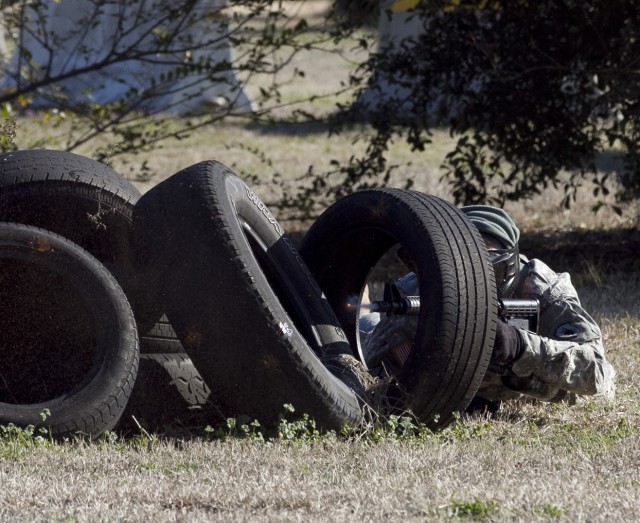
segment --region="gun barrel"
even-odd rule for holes
[[[397,301],[375,301],[370,304],[369,309],[373,312],[385,313],[393,315],[418,315],[420,311],[420,296],[406,296]]]
[[[537,327],[539,312],[539,302],[535,299],[501,299],[499,302],[499,314],[504,318],[515,325],[535,331]],[[367,308],[372,312],[384,313],[394,315],[418,315],[420,311],[420,296],[407,296],[397,299],[372,302]]]

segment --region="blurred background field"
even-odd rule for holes
[[[349,76],[367,58],[367,51],[360,46],[360,37],[367,38],[370,46],[376,41],[377,30],[375,20],[360,27],[349,39],[337,43],[326,35],[325,16],[333,3],[326,0],[290,1],[282,4],[290,17],[289,26],[299,19],[305,19],[310,48],[300,50],[289,60],[288,49],[279,50],[272,58],[274,62],[284,64],[276,75],[237,76],[248,94],[257,100],[257,120],[241,117],[229,117],[200,128],[208,116],[186,118],[195,128],[186,138],[161,141],[151,150],[130,154],[119,154],[117,143],[112,146],[112,157],[106,156],[110,165],[136,184],[143,191],[174,173],[198,161],[214,159],[226,164],[242,176],[255,181],[255,190],[272,208],[280,220],[287,222],[291,217],[288,212],[280,212],[273,206],[286,190],[293,191],[296,183],[312,168],[317,174],[330,171],[332,159],[344,163],[351,157],[364,153],[366,144],[361,133],[367,133],[367,125],[357,124],[339,134],[329,134],[331,116],[336,114],[336,103],[346,103],[352,99],[353,91],[349,84]],[[562,187],[546,187],[538,197],[518,202],[507,202],[506,207],[524,231],[599,230],[638,228],[638,203],[624,205],[620,217],[605,205],[596,215],[590,211],[597,199],[614,205],[615,181],[610,196],[594,195],[592,181],[586,178],[576,200],[569,210],[559,206],[565,194]],[[456,145],[446,128],[436,129],[425,151],[415,154],[404,140],[392,141],[389,151],[389,164],[396,167],[388,185],[401,187],[411,179],[415,189],[452,200],[451,189],[443,179],[441,165],[445,157]],[[72,125],[71,117],[61,118],[50,114],[45,118],[38,115],[17,117],[18,144],[37,144],[44,147],[63,148],[66,134]],[[614,174],[622,167],[614,149],[597,161],[601,172]],[[107,135],[90,139],[75,151],[90,156],[112,138]],[[268,89],[273,81],[282,82],[276,100],[261,102],[260,89]],[[294,221],[287,226],[293,231],[308,226]],[[166,127],[180,129],[182,121],[167,122]],[[304,111],[305,117],[291,121],[298,111]]]

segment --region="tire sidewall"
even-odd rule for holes
[[[316,220],[303,240],[300,252],[327,295],[351,343],[360,347],[359,332],[356,315],[345,310],[344,304],[354,296],[361,298],[369,274],[384,253],[398,243],[407,249],[418,266],[420,296],[421,304],[413,350],[397,377],[410,405],[419,416],[429,412],[435,416],[451,406],[441,407],[449,396],[457,408],[464,408],[463,403],[475,393],[488,364],[493,342],[497,306],[493,276],[484,245],[476,229],[456,207],[436,197],[395,189],[378,189],[355,193],[335,203]],[[466,390],[465,397],[455,392],[456,387]],[[447,423],[450,419],[450,409],[443,418]],[[473,334],[467,331],[475,324]],[[483,287],[480,293],[474,287]]]
[[[103,399],[110,397],[128,381],[138,366],[138,339],[132,312],[123,292],[114,278],[95,258],[78,246],[52,233],[31,227],[0,223],[0,258],[21,259],[62,276],[84,300],[93,319],[96,336],[95,358],[91,370],[75,388],[61,396],[45,402],[26,405],[0,403],[0,422],[24,425],[45,425],[50,427],[54,433],[76,423],[81,418],[94,411]],[[112,420],[106,420],[103,430],[113,427],[117,421],[116,417]],[[43,421],[42,414],[46,408],[50,413],[50,418]]]
[[[185,349],[211,389],[215,403],[228,414],[246,414],[266,423],[272,423],[282,414],[283,404],[293,402],[298,410],[316,417],[318,423],[334,428],[360,422],[362,414],[357,395],[323,365],[321,355],[339,345],[351,351],[330,308],[328,315],[319,288],[310,288],[310,273],[273,216],[252,190],[220,162],[209,161],[196,164],[172,176],[146,193],[134,210],[134,227],[142,268],[159,282],[159,297],[165,304],[167,315]],[[310,335],[304,331],[307,325],[323,327]],[[163,242],[154,241],[160,235]]]
[[[230,226],[237,227],[238,241],[247,241],[242,228],[242,222],[249,224],[264,245],[272,270],[278,273],[277,278],[282,285],[293,310],[287,311],[289,318],[294,313],[300,316],[296,322],[304,337],[318,357],[333,354],[346,354],[353,355],[353,351],[330,305],[304,260],[266,205],[261,200],[244,182],[228,170],[224,179],[225,191],[228,197],[230,215],[237,217]]]

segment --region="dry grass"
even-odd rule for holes
[[[440,435],[402,439],[390,437],[377,442],[365,436],[351,440],[328,437],[315,442],[273,441],[266,443],[253,439],[208,440],[203,431],[193,431],[183,438],[139,437],[102,443],[37,443],[21,436],[0,438],[0,521],[196,521],[229,520],[292,521],[380,520],[437,521],[461,520],[520,521],[640,521],[640,419],[637,406],[640,402],[640,272],[619,272],[609,265],[604,271],[596,256],[583,265],[569,253],[561,259],[576,280],[583,301],[602,327],[609,358],[618,372],[618,398],[611,403],[583,400],[575,404],[512,404],[495,418],[465,418]],[[263,172],[267,180],[276,172],[292,178],[303,173],[309,164],[326,169],[330,158],[346,158],[362,147],[343,137],[328,137],[323,133],[250,126],[235,122],[198,132],[187,142],[168,143],[155,153],[117,160],[113,165],[144,190],[181,169],[203,159],[217,159],[242,172]],[[507,207],[528,235],[536,238],[538,248],[555,247],[544,240],[561,231],[606,230],[634,225],[638,209],[629,207],[622,219],[607,211],[594,215],[588,211],[591,199],[586,188],[583,201],[569,211],[558,210],[561,190],[549,190],[535,200]],[[415,158],[404,144],[394,143],[391,152],[393,162],[403,163],[393,184],[400,184],[403,177],[414,177],[418,189],[447,198],[451,195],[441,182],[438,165],[453,143],[443,131],[426,154]],[[239,143],[273,153],[273,167],[266,168]],[[142,160],[148,160],[153,175],[145,181],[137,177]],[[266,183],[258,188],[265,200],[275,197]],[[33,129],[28,119],[19,122],[19,133]]]
[[[1,459],[0,472],[3,488],[0,498],[0,518],[13,521],[150,521],[198,521],[223,520],[302,521],[372,520],[447,521],[451,519],[483,519],[493,521],[636,521],[640,515],[638,502],[640,443],[638,436],[637,391],[623,390],[622,398],[609,406],[587,401],[572,407],[560,406],[513,405],[496,420],[477,418],[463,421],[441,435],[419,440],[372,442],[328,439],[313,443],[278,442],[264,443],[248,440],[207,441],[202,439],[160,441],[147,445],[139,441],[120,446],[72,444],[26,450]]]

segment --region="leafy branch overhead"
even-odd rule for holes
[[[640,191],[638,144],[639,118],[638,106],[640,35],[640,4],[623,0],[611,2],[515,2],[500,0],[489,2],[430,1],[420,3],[408,18],[409,23],[421,22],[422,31],[374,54],[353,80],[364,92],[378,89],[381,101],[361,100],[349,109],[353,114],[365,114],[378,133],[374,140],[383,137],[376,150],[381,150],[388,142],[389,119],[397,115],[409,143],[418,151],[428,143],[430,129],[445,125],[458,140],[457,147],[445,158],[446,178],[452,184],[457,202],[472,202],[516,200],[534,195],[550,184],[558,184],[563,171],[571,174],[564,179],[567,205],[575,195],[576,188],[586,180],[593,179],[595,195],[606,193],[609,173],[599,171],[597,161],[604,155],[618,155],[625,170],[620,179],[629,192],[620,191],[619,199],[637,197]],[[361,170],[361,177],[367,177],[366,167]]]

